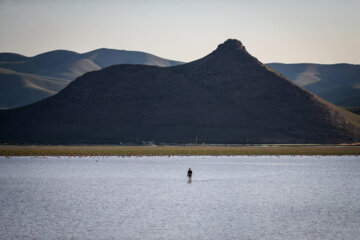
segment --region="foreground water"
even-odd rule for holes
[[[286,156],[276,157],[263,156],[259,157],[240,157],[111,157],[107,158],[97,157],[60,157],[34,158],[26,157],[0,158],[0,239],[209,239],[302,239],[347,239],[352,240],[360,237],[360,158],[352,156],[330,157],[290,157]],[[194,173],[192,184],[187,182],[186,173],[190,166]]]

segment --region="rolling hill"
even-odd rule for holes
[[[28,103],[32,103],[44,98],[54,95],[69,84],[70,80],[54,78],[51,77],[38,75],[25,73],[21,73],[6,69],[0,68],[0,109],[14,108],[17,107],[22,106]]]
[[[53,95],[61,90],[71,81],[85,73],[96,70],[116,64],[128,63],[131,64],[141,64],[161,66],[173,66],[182,63],[158,57],[154,55],[142,52],[108,49],[104,48],[81,54],[75,52],[63,50],[59,50],[48,52],[31,57],[28,57],[12,53],[0,53],[0,83],[2,96],[0,98],[0,108],[13,108],[18,107],[32,103]]]
[[[250,55],[240,41],[230,39],[218,46],[216,50],[203,58],[186,64],[170,67],[163,67],[125,64],[112,66],[80,76],[57,94],[34,104],[16,109],[0,111],[0,143],[34,143],[57,144],[92,143],[96,144],[139,143],[146,141],[153,141],[157,143],[187,143],[195,141],[209,143],[332,143],[355,142],[360,140],[360,120],[358,116],[329,103],[291,82]]]
[[[342,64],[324,65],[326,64],[293,64],[271,63],[268,66],[282,74],[289,79],[313,93],[338,106],[351,107],[360,107],[360,65]]]
[[[65,87],[70,81],[87,72],[96,70],[116,64],[142,64],[160,66],[172,66],[183,63],[165,59],[143,52],[108,49],[102,48],[82,54],[70,51],[63,50],[59,50],[48,52],[32,57],[27,57],[19,54],[11,53],[0,53],[0,93],[2,93],[0,100],[0,108],[13,108],[23,106],[53,95]],[[284,75],[285,77],[317,95],[334,104],[339,106],[350,107],[360,107],[360,65],[342,64],[325,65],[323,64],[293,64],[269,63],[268,66]],[[38,79],[33,85],[33,78]]]

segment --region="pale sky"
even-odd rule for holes
[[[30,56],[51,50],[62,49],[72,50],[80,53],[104,47],[108,48],[143,51],[166,58],[188,62],[205,56],[228,38],[235,38],[243,42],[250,53],[265,63],[273,62],[294,63],[302,62],[325,63],[347,63],[360,64],[360,0],[237,0],[202,1],[198,0],[134,0],[130,1],[108,0],[0,0],[0,52],[14,52]]]

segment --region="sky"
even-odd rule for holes
[[[354,0],[237,0],[134,0],[130,1],[112,0],[0,0],[0,52],[14,52],[29,56],[56,49],[66,49],[82,53],[103,47],[117,49],[144,51],[165,58],[188,62],[205,56],[228,38],[234,38],[240,40],[251,54],[264,63],[274,62],[293,63],[307,62],[328,64],[339,63],[360,64],[360,0]]]

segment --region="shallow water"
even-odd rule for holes
[[[24,157],[0,158],[0,239],[209,239],[302,239],[347,239],[352,240],[360,237],[360,158],[352,156],[330,157],[308,157],[292,156],[271,157],[267,156],[255,157],[238,156],[234,157],[103,157],[58,157],[36,158]],[[193,168],[193,182],[188,184],[186,174],[189,167]]]

